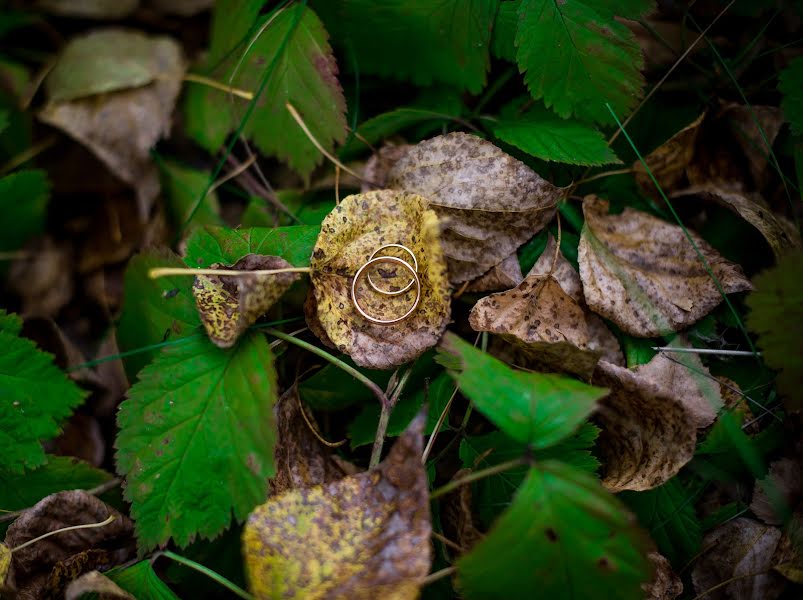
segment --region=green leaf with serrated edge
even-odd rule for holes
[[[649,531],[659,550],[675,567],[680,568],[695,556],[700,549],[702,541],[702,533],[700,524],[694,508],[696,498],[693,493],[686,491],[677,477],[659,487],[641,492],[624,491],[617,496],[636,514],[642,526]]]
[[[140,548],[147,550],[171,540],[184,547],[196,537],[213,538],[230,524],[232,512],[236,520],[243,520],[254,507],[265,499],[267,478],[274,474],[273,453],[275,426],[272,406],[278,394],[272,355],[263,335],[253,333],[243,337],[232,350],[221,350],[204,337],[164,349],[154,362],[143,370],[118,412],[117,465],[119,472],[127,477],[125,496],[132,504]]]
[[[41,170],[22,170],[0,178],[0,212],[3,216],[3,225],[0,229],[0,251],[7,251],[18,250],[32,237],[42,232],[46,214],[46,207],[50,191],[50,185],[45,172]]]
[[[786,121],[790,123],[793,132],[799,135],[803,135],[803,57],[799,57],[794,60],[780,73],[779,78],[778,89],[782,95],[781,105]]]
[[[13,335],[18,335],[22,328],[22,319],[17,315],[13,313],[9,313],[0,307],[0,331]]]
[[[759,274],[753,279],[754,290],[746,299],[750,311],[747,317],[747,327],[759,336],[757,342],[767,366],[780,371],[776,383],[790,410],[799,410],[803,405],[803,333],[800,328],[803,321],[803,283],[800,278],[803,271],[803,252],[796,252],[781,258],[775,266]]]
[[[185,262],[190,267],[209,267],[212,263],[232,264],[247,254],[258,254],[278,256],[298,267],[308,266],[311,254],[321,227],[302,225],[285,227],[269,228],[258,227],[234,230],[223,227],[209,226],[195,230],[187,240]]]
[[[473,93],[479,93],[485,84],[489,61],[490,34],[499,0],[390,0],[344,0],[326,12],[333,13],[327,23],[338,42],[352,55],[360,73],[373,74],[410,81],[422,87],[438,82],[454,85]],[[323,4],[336,4],[326,0]]]
[[[513,1],[504,1],[500,2],[494,23],[491,40],[491,52],[495,57],[511,62],[515,62],[516,58],[516,50],[515,43],[516,28],[518,21],[518,12],[520,4],[520,0]]]
[[[0,332],[0,346],[4,350],[0,354],[0,473],[11,474],[22,474],[24,470],[38,467],[47,461],[41,441],[55,437],[60,431],[60,425],[84,399],[87,394],[54,365],[52,355],[39,350],[34,342],[18,336],[19,322],[4,315],[0,320],[4,328]]]
[[[128,352],[170,340],[179,340],[195,334],[199,337],[204,334],[199,331],[200,322],[191,289],[194,278],[185,276],[174,276],[151,279],[148,275],[149,269],[160,267],[185,267],[177,255],[168,250],[147,250],[131,259],[125,272],[123,309],[117,330],[117,339],[121,351]],[[124,362],[127,374],[131,380],[156,355],[158,348],[125,357]]]
[[[572,434],[592,411],[597,400],[607,395],[608,389],[594,387],[562,375],[534,373],[516,371],[497,359],[475,348],[452,333],[446,333],[441,348],[450,355],[444,364],[460,387],[461,393],[470,399],[479,411],[510,437],[522,443],[531,444],[534,449],[542,449],[555,444]]]
[[[358,128],[356,134],[339,152],[340,157],[345,160],[350,159],[359,154],[370,152],[371,146],[375,146],[384,139],[413,125],[428,122],[445,122],[449,120],[449,115],[440,114],[430,110],[408,107],[403,107],[383,113],[364,122]]]
[[[600,132],[592,127],[575,120],[566,120],[541,106],[529,110],[521,115],[507,115],[489,126],[497,138],[531,155],[543,160],[570,164],[594,166],[621,162],[608,145]]]
[[[460,444],[459,454],[463,467],[475,470],[487,468],[526,455],[527,446],[515,441],[500,432],[494,432],[486,435],[465,437]],[[474,494],[474,505],[482,522],[487,526],[507,507],[528,471],[526,464],[482,479],[473,484]],[[592,455],[590,450],[599,432],[599,428],[589,423],[584,423],[573,435],[556,445],[535,453],[536,460],[555,459],[590,473],[595,473],[599,466],[599,461]]]
[[[562,117],[576,116],[580,119],[612,124],[613,120],[606,106],[607,102],[620,118],[634,107],[642,92],[643,80],[640,70],[643,65],[642,53],[634,35],[626,26],[616,20],[615,15],[637,20],[654,6],[653,0],[626,0],[619,2],[608,0],[574,0],[570,2],[556,2],[552,0],[522,0],[516,37],[517,61],[531,95],[536,99],[543,99],[546,105]]]
[[[244,132],[264,154],[280,158],[306,179],[324,157],[292,117],[285,104],[290,103],[295,107],[313,136],[323,147],[332,150],[335,142],[343,142],[346,133],[345,100],[337,78],[338,70],[324,27],[314,12],[300,3],[263,17],[270,22],[248,46],[248,53],[236,52],[217,69],[207,74],[218,80],[229,82],[236,88],[256,93],[267,78],[255,110],[246,124]],[[236,127],[246,110],[241,99],[232,100],[226,92],[199,86],[191,86],[188,91],[187,118],[189,134],[211,151],[216,151],[227,133]],[[227,3],[218,3],[218,11],[231,11]]]
[[[159,165],[161,170],[163,190],[167,212],[172,223],[178,226],[184,224],[196,206],[198,200],[206,191],[209,180],[209,173],[193,169],[179,164],[173,161],[160,161]],[[213,191],[206,195],[197,207],[188,226],[208,225],[222,225],[223,221],[219,215],[219,207],[217,194]]]
[[[113,581],[120,587],[131,594],[136,598],[144,600],[179,600],[178,596],[173,593],[154,571],[150,560],[145,560],[128,567],[114,569],[106,573],[107,577]]]
[[[592,476],[558,461],[543,461],[531,469],[509,508],[497,521],[486,537],[458,561],[458,586],[467,599],[492,598],[531,599],[535,589],[542,598],[642,599],[645,595],[640,586],[651,579],[651,567],[646,555],[652,546],[649,538],[634,524],[631,516],[621,503]]]
[[[30,507],[46,496],[61,491],[77,489],[91,489],[109,480],[113,477],[108,473],[76,458],[59,456],[46,456],[46,464],[21,474],[0,473],[0,510],[13,511]]]

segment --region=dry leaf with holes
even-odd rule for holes
[[[199,315],[210,339],[221,348],[231,347],[242,334],[276,302],[299,277],[298,273],[287,272],[275,274],[231,275],[197,275],[194,282],[193,291]],[[274,270],[292,268],[292,265],[282,258],[275,256],[248,254],[229,266],[216,263],[211,265],[211,269],[222,269],[246,272],[261,270]]]
[[[424,415],[419,415],[394,445],[385,460],[374,469],[320,486],[293,490],[272,498],[254,510],[247,521],[243,535],[243,551],[250,590],[257,599],[284,597],[369,599],[374,600],[388,599],[401,600],[418,598],[421,579],[428,573],[431,562],[429,497],[427,476],[421,461]]]
[[[563,191],[549,183],[524,164],[510,156],[489,142],[472,135],[457,132],[431,138],[413,146],[393,165],[387,177],[388,187],[418,194],[428,200],[431,207],[443,222],[442,245],[448,262],[450,282],[457,284],[475,279],[508,257],[522,244],[543,228],[554,216]]]
[[[647,584],[642,585],[646,595],[644,600],[673,600],[682,594],[683,590],[683,584],[680,578],[674,572],[668,560],[662,555],[654,551],[648,554],[648,557],[654,566],[653,577],[651,581]]]
[[[325,217],[310,261],[311,277],[320,328],[339,350],[348,354],[360,366],[377,369],[391,369],[414,359],[438,342],[450,319],[450,300],[445,261],[440,243],[440,225],[436,214],[427,208],[427,201],[414,194],[389,190],[382,190],[347,197]],[[406,319],[390,325],[375,324],[364,318],[355,308],[351,294],[352,281],[358,269],[368,261],[372,254],[385,244],[402,244],[413,252],[417,260],[421,292],[418,308]],[[365,277],[361,277],[356,289],[357,300],[368,314],[379,319],[393,319],[404,315],[415,302],[416,286],[404,293],[394,296],[381,295],[370,288]],[[410,274],[401,266],[388,263],[367,272],[382,289],[402,289],[410,280]],[[398,248],[388,248],[379,255],[394,256],[409,261],[410,257]]]
[[[597,444],[604,467],[603,484],[614,493],[625,490],[643,491],[659,486],[673,477],[693,457],[697,436],[694,418],[683,402],[672,393],[639,373],[600,360],[592,383],[611,389],[610,394],[599,401],[596,420],[602,429]]]
[[[611,320],[627,333],[637,337],[653,337],[667,334],[686,328],[714,309],[723,300],[720,292],[681,227],[628,207],[619,215],[608,215],[608,202],[592,195],[585,198],[583,204],[585,219],[578,250],[578,258],[585,299],[591,310]],[[739,266],[725,259],[696,233],[688,232],[726,294],[753,289]]]
[[[738,518],[727,522],[708,533],[703,539],[702,548],[706,550],[698,559],[692,572],[692,581],[697,594],[709,593],[704,597],[711,600],[773,600],[781,595],[786,585],[782,577],[773,571],[775,552],[781,540],[781,531],[748,518]],[[713,589],[726,581],[730,582]]]

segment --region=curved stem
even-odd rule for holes
[[[517,466],[526,464],[526,460],[523,456],[495,465],[482,470],[473,472],[462,478],[451,481],[445,485],[433,491],[430,495],[430,500],[436,499],[453,491],[463,485],[493,475],[506,471]]]
[[[212,579],[232,592],[239,597],[248,600],[255,600],[254,596],[209,568],[201,564],[167,550],[163,550],[159,555],[165,556],[173,560],[197,571]]]
[[[167,276],[180,275],[210,275],[237,276],[255,275],[260,276],[284,273],[311,273],[311,267],[296,267],[267,270],[254,270],[248,271],[220,269],[202,269],[175,267],[163,267],[161,268],[153,268],[148,271],[149,278],[154,279]]]

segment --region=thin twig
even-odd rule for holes
[[[450,547],[456,550],[462,554],[466,552],[466,551],[463,547],[444,536],[434,531],[433,530],[431,536],[441,542],[445,545]]]
[[[449,576],[457,571],[457,566],[450,566],[435,572],[427,576],[421,580],[420,587],[423,587],[429,585],[434,582]]]
[[[164,556],[195,570],[207,576],[232,592],[236,595],[246,600],[255,600],[254,596],[249,593],[216,572],[201,564],[167,550],[165,550],[156,554],[154,558],[158,558],[158,556]]]
[[[218,275],[235,277],[252,275],[261,276],[285,273],[311,273],[310,267],[296,267],[267,270],[259,270],[245,271],[222,269],[203,269],[172,267],[163,267],[161,268],[153,268],[148,271],[149,278],[154,279],[167,276],[180,275]]]
[[[449,412],[454,399],[458,391],[458,386],[456,385],[447,403],[442,411],[428,440],[425,448],[422,454],[422,463],[425,464],[432,449],[439,431]]]
[[[248,159],[236,167],[231,171],[213,183],[209,188],[207,192],[207,196],[226,182],[237,177],[247,170],[250,166],[256,162],[256,155],[251,155]]]
[[[183,80],[186,81],[200,84],[219,90],[246,100],[253,100],[254,96],[253,92],[237,88],[230,85],[226,85],[207,77],[198,74],[188,73],[184,75]]]
[[[7,173],[28,161],[31,160],[57,143],[59,137],[55,136],[50,136],[26,149],[9,160],[0,167],[0,175]]]
[[[307,415],[301,400],[300,394],[296,392],[295,394],[299,410],[308,428],[319,441],[328,447],[335,448],[342,446],[349,440],[346,438],[338,442],[329,442],[319,433]]]
[[[98,523],[90,523],[71,526],[51,531],[32,539],[9,550],[13,553],[51,536],[69,531],[84,529],[98,528],[108,525],[116,519],[115,515],[112,515],[103,521]]]
[[[435,490],[430,495],[430,500],[436,499],[455,490],[459,487],[477,480],[506,471],[512,468],[526,464],[526,459],[522,456],[478,471],[472,472],[464,477],[454,480]]]
[[[582,179],[574,183],[574,187],[576,187],[586,183],[607,177],[625,174],[629,174],[634,172],[632,168],[622,168],[624,169],[613,170],[595,174],[595,175]]]
[[[388,396],[388,392],[385,392],[386,402],[381,403],[380,411],[380,415],[369,464],[369,468],[375,467],[380,462],[387,427],[392,411],[396,404],[412,372],[412,368],[408,368],[404,373],[390,396]]]
[[[695,354],[713,355],[732,356],[745,356],[750,357],[757,356],[761,356],[760,352],[714,349],[700,348],[669,347],[652,347],[651,349],[656,351],[665,352],[690,353]]]

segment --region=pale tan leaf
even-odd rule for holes
[[[523,276],[517,254],[514,252],[487,272],[478,278],[473,280],[465,289],[466,292],[484,292],[510,289],[522,282]]]
[[[592,383],[611,389],[610,394],[598,403],[597,421],[602,430],[597,444],[604,467],[603,484],[614,493],[624,490],[644,491],[659,486],[674,476],[693,456],[697,437],[695,424],[692,415],[678,398],[638,373],[600,360]]]
[[[404,600],[417,598],[421,579],[428,573],[431,562],[431,531],[427,477],[421,459],[424,417],[420,414],[393,446],[387,458],[374,469],[320,486],[294,490],[273,498],[253,511],[246,524],[243,536],[243,550],[250,589],[257,599],[282,597],[315,598],[348,598],[356,600]]]
[[[552,219],[562,192],[521,162],[508,155],[489,142],[465,133],[451,133],[423,141],[410,149],[397,161],[388,174],[388,186],[416,193],[427,199],[444,224],[442,243],[449,267],[449,276],[452,283],[461,283],[478,277],[503,260],[541,229]]]
[[[593,196],[587,196],[583,204],[585,219],[578,251],[581,278],[586,302],[593,311],[609,319],[626,332],[637,337],[653,337],[677,331],[691,325],[716,307],[723,300],[719,291],[681,227],[628,207],[619,215],[608,215],[608,202]],[[726,260],[695,233],[688,232],[726,294],[752,289],[738,265]]]
[[[81,598],[86,594],[97,594],[100,600],[112,600],[116,599],[127,600],[137,600],[135,597],[121,588],[109,578],[97,571],[91,571],[79,577],[70,583],[65,590],[64,600],[77,600]]]
[[[387,142],[375,152],[371,156],[366,162],[363,171],[364,180],[361,185],[361,190],[363,193],[377,189],[381,189],[389,187],[388,182],[388,175],[393,167],[413,146],[409,144],[393,144]]]
[[[654,551],[648,554],[648,557],[655,567],[652,580],[647,584],[643,584],[642,587],[646,593],[645,600],[673,600],[683,593],[683,584],[681,580],[674,572],[668,560],[662,555]]]

